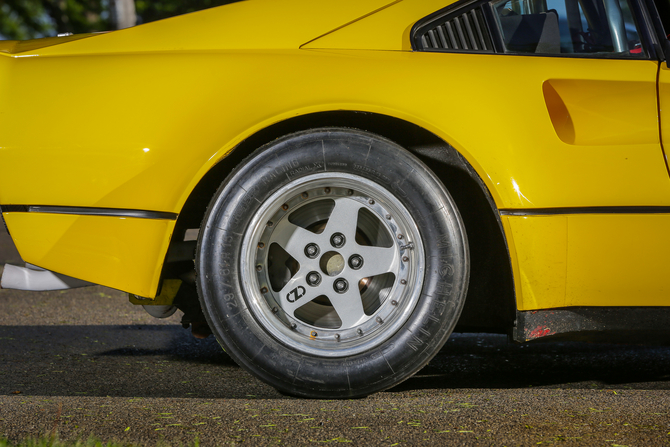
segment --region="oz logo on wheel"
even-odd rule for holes
[[[288,293],[286,297],[287,300],[292,303],[296,301],[300,298],[304,296],[306,292],[305,288],[302,286],[298,286],[298,287],[294,289],[289,292]]]

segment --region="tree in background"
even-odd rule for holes
[[[137,23],[145,23],[169,17],[230,3],[234,0],[53,0],[0,0],[0,38],[21,40],[42,37],[53,36],[60,33],[84,33],[124,28]]]
[[[9,39],[27,39],[39,37],[52,36],[58,33],[83,33],[110,29],[108,2],[101,0],[0,0],[0,34]]]

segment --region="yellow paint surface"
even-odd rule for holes
[[[516,286],[518,309],[527,310],[574,306],[670,306],[670,284],[667,273],[670,266],[667,255],[670,250],[670,215],[656,214],[617,214],[607,215],[586,214],[558,216],[504,216],[509,237],[514,240],[515,252],[519,275]]]
[[[460,151],[482,178],[500,209],[599,206],[670,206],[670,183],[659,138],[656,86],[657,63],[653,61],[409,52],[409,30],[418,19],[450,3],[437,1],[345,0],[317,2],[306,0],[251,0],[137,27],[47,46],[23,45],[32,50],[0,53],[0,205],[47,205],[137,209],[178,213],[201,178],[243,140],[274,123],[309,113],[346,110],[378,113],[409,121],[434,133]],[[174,221],[120,221],[108,218],[7,213],[7,222],[26,261],[55,271],[142,295],[153,296]],[[590,287],[577,274],[583,263],[574,253],[592,254],[591,248],[605,248],[602,228],[589,224],[573,237],[564,235],[560,221],[572,228],[573,217],[534,218],[523,221],[510,218],[506,225],[520,299],[520,308],[601,303],[611,288],[603,270],[595,268]],[[606,225],[630,225],[643,233],[644,244],[663,240],[662,216],[651,216],[651,228],[640,216],[629,222],[613,216]],[[571,247],[579,241],[585,245],[562,257],[561,244]],[[632,269],[634,279],[649,279],[643,271]],[[644,302],[661,302],[651,290]],[[570,284],[583,285],[589,294],[580,294]]]
[[[79,216],[59,214],[25,213],[7,212],[3,214],[21,256],[24,261],[55,272],[129,292],[144,297],[155,297],[163,261],[175,221],[93,216]]]

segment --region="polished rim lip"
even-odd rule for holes
[[[281,343],[301,352],[317,356],[332,358],[349,356],[361,353],[379,345],[395,334],[410,317],[419,300],[422,289],[425,271],[425,253],[419,229],[411,215],[400,201],[391,193],[379,184],[360,176],[339,172],[328,172],[309,175],[293,181],[281,188],[263,203],[253,218],[244,234],[240,260],[241,283],[251,312],[263,328]],[[401,217],[402,231],[412,235],[413,246],[411,268],[406,290],[411,289],[410,295],[402,299],[407,302],[396,317],[382,330],[362,338],[364,342],[353,345],[347,345],[336,341],[316,340],[317,345],[311,346],[295,338],[295,333],[292,329],[280,322],[260,292],[260,288],[255,271],[255,250],[263,232],[262,228],[268,217],[275,213],[277,208],[300,189],[312,188],[322,181],[331,186],[348,187],[367,194],[371,192],[374,199],[384,201],[387,207],[393,209],[395,215]],[[397,289],[399,279],[397,274],[393,290]],[[397,298],[391,294],[387,298],[385,303]],[[295,323],[306,324],[291,317]],[[303,337],[306,342],[309,337]],[[402,245],[396,240],[398,246]]]

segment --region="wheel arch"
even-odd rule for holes
[[[163,270],[163,278],[174,277],[186,268],[188,263],[167,263],[170,254],[182,240],[188,229],[199,228],[210,200],[222,182],[235,167],[256,149],[284,135],[316,128],[331,127],[355,128],[373,133],[391,140],[410,151],[430,167],[453,197],[464,221],[469,241],[471,260],[470,283],[464,309],[455,331],[485,331],[508,332],[513,325],[516,312],[516,301],[511,263],[506,239],[498,211],[491,194],[485,184],[470,163],[452,146],[431,132],[417,125],[398,118],[374,113],[350,111],[331,111],[298,116],[276,123],[258,131],[241,142],[224,158],[211,168],[198,183],[187,199],[179,215]]]

